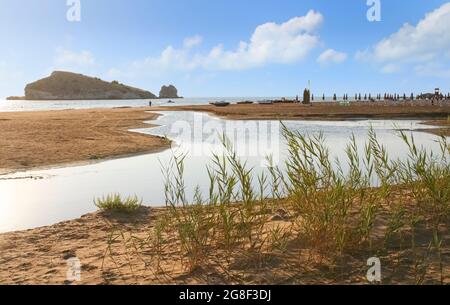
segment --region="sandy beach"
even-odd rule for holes
[[[125,214],[113,212],[99,212],[88,214],[80,218],[41,228],[0,234],[0,284],[366,284],[367,258],[373,255],[369,250],[360,248],[348,252],[337,262],[309,247],[300,239],[289,240],[283,251],[259,252],[254,255],[249,251],[237,252],[231,256],[223,250],[223,245],[212,242],[205,251],[211,254],[200,266],[190,270],[185,266],[188,260],[174,231],[163,232],[165,239],[162,245],[155,245],[155,231],[163,221],[174,221],[167,209],[141,207],[137,213]],[[155,119],[158,115],[144,111],[200,111],[231,119],[331,119],[338,120],[362,118],[401,118],[428,119],[430,125],[444,125],[441,130],[448,130],[449,122],[445,121],[450,109],[446,107],[421,107],[403,108],[387,107],[382,109],[352,106],[348,107],[333,105],[326,107],[322,105],[312,107],[286,104],[269,106],[250,105],[219,108],[208,106],[133,108],[7,113],[0,113],[1,147],[0,158],[2,170],[17,170],[43,166],[63,165],[75,162],[85,162],[137,153],[152,152],[166,148],[169,144],[167,139],[128,132],[129,128],[150,127],[142,121]],[[383,262],[383,284],[416,283],[419,272],[411,266],[417,252],[427,258],[426,266],[430,266],[420,280],[424,283],[436,284],[441,282],[440,275],[444,275],[444,283],[449,284],[450,278],[448,245],[450,238],[448,228],[444,226],[440,229],[442,236],[442,258],[427,254],[430,238],[429,231],[422,227],[417,232],[417,249],[414,253],[408,248],[402,249],[402,240],[395,240],[379,254]],[[258,212],[266,221],[263,234],[269,236],[276,230],[291,231],[302,219],[301,214],[296,214],[281,202]],[[382,245],[386,233],[390,207],[386,205],[382,209],[373,234],[375,243]],[[81,263],[81,281],[67,281],[67,260],[75,256]],[[392,201],[398,203],[411,202],[410,193],[393,194]],[[281,217],[279,210],[283,208],[290,217]],[[443,271],[439,270],[439,262],[443,263]]]
[[[227,107],[215,107],[210,105],[192,106],[126,108],[108,109],[42,111],[32,112],[10,112],[0,113],[0,173],[5,173],[36,168],[66,165],[83,162],[92,162],[110,158],[125,157],[129,155],[155,152],[168,148],[170,144],[167,139],[130,132],[129,129],[151,127],[143,122],[156,119],[158,114],[147,111],[197,111],[219,116],[226,119],[239,120],[339,120],[362,119],[414,119],[425,120],[430,125],[440,126],[436,129],[424,130],[439,135],[450,135],[449,123],[447,118],[450,114],[450,106],[437,107],[423,106],[387,106],[375,105],[369,106],[353,105],[345,107],[335,103],[317,103],[313,107],[295,104],[256,105],[231,105]]]
[[[82,162],[91,162],[106,158],[121,157],[134,154],[156,152],[169,147],[170,143],[165,139],[159,137],[140,134],[128,131],[129,129],[151,127],[143,122],[156,119],[158,114],[144,112],[150,108],[122,108],[114,109],[74,110],[0,113],[0,173],[21,170],[26,170],[38,167],[56,166]]]
[[[381,102],[371,103],[358,102],[360,103],[352,103],[347,106],[343,106],[338,103],[316,103],[312,106],[289,103],[278,103],[270,105],[258,105],[260,104],[241,105],[233,104],[226,107],[216,107],[211,105],[189,106],[161,107],[154,107],[153,110],[170,111],[194,111],[205,112],[225,119],[234,120],[330,120],[328,121],[339,120],[378,119],[405,119],[424,120],[424,124],[435,126],[439,128],[425,129],[421,131],[431,133],[440,136],[450,136],[450,123],[448,119],[450,115],[450,104],[446,104],[442,106],[420,105],[420,101],[417,105],[387,105]]]
[[[64,222],[51,226],[24,231],[0,234],[0,284],[79,284],[83,285],[110,284],[264,284],[367,284],[366,274],[367,270],[366,259],[372,255],[370,251],[364,250],[346,254],[342,259],[344,264],[331,260],[304,246],[301,241],[291,241],[285,251],[268,253],[265,259],[246,252],[229,254],[220,249],[209,248],[212,255],[194,270],[186,270],[185,263],[188,258],[183,256],[179,241],[171,231],[158,253],[151,234],[168,211],[163,208],[142,208],[135,214],[129,215],[110,212],[99,212],[86,215],[78,219]],[[410,284],[415,282],[416,272],[411,264],[414,255],[407,246],[403,251],[395,242],[383,253],[379,254],[383,262],[383,284]],[[439,283],[438,257],[434,255],[427,258],[428,269],[423,283]],[[81,281],[67,282],[67,260],[74,257],[81,261]],[[268,229],[281,228],[289,229],[293,225],[294,220],[274,218],[265,225]],[[417,232],[417,253],[426,253],[429,237],[424,229],[424,233]],[[449,249],[443,246],[444,283],[450,284]],[[450,240],[449,231],[442,227],[443,244],[447,245]],[[385,220],[380,220],[376,231],[383,232]],[[267,210],[268,216],[276,215],[276,210]]]
[[[227,119],[242,120],[262,120],[266,119],[283,120],[334,120],[357,119],[438,119],[447,118],[450,113],[450,104],[446,104],[442,106],[420,105],[386,105],[383,103],[352,103],[348,106],[343,106],[338,103],[315,103],[311,106],[289,103],[277,103],[279,104],[265,105],[254,104],[246,105],[241,105],[233,104],[226,107],[217,107],[210,105],[186,106],[164,107],[154,107],[153,110],[178,111],[196,111],[207,112]]]

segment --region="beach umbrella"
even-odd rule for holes
[[[303,104],[310,104],[311,100],[311,94],[309,90],[307,89],[304,90],[303,99]]]

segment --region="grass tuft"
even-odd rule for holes
[[[124,198],[123,200],[120,194],[112,194],[114,195],[109,195],[94,199],[94,205],[102,211],[113,211],[118,212],[131,213],[137,211],[142,205],[142,200],[138,200],[137,196]]]

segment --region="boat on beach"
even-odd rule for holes
[[[241,102],[236,103],[239,105],[247,105],[254,104],[254,102],[250,101],[243,101]]]
[[[259,101],[258,104],[263,105],[272,105],[273,103],[273,101],[271,100],[261,100],[263,101]]]
[[[230,105],[230,103],[228,102],[222,101],[218,101],[220,102],[212,102],[209,104],[217,107],[225,107]]]

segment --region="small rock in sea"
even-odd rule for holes
[[[170,86],[162,86],[159,95],[160,98],[171,98],[169,99],[175,98],[179,98],[178,93],[178,91],[176,87],[172,85],[168,85]]]

